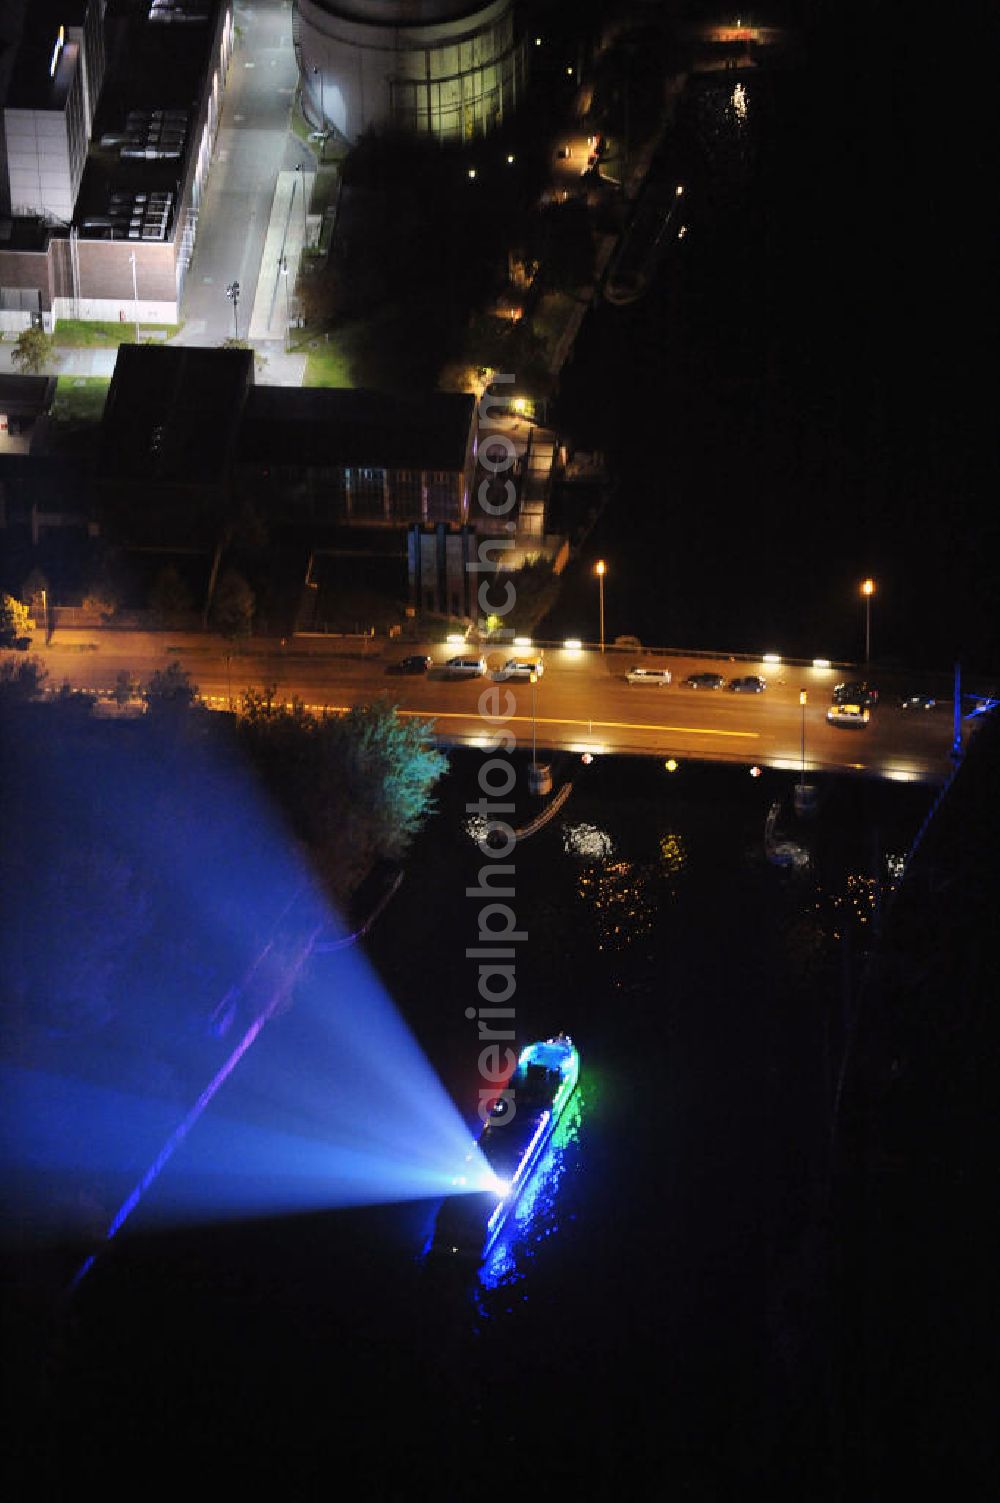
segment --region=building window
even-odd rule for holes
[[[419,471],[406,470],[390,471],[389,480],[389,517],[396,522],[405,523],[422,520],[422,498],[421,475]]]
[[[385,520],[385,500],[384,487],[385,471],[380,468],[359,467],[350,469],[351,518],[355,520]]]
[[[432,522],[447,521],[460,521],[460,510],[457,492],[457,477],[452,472],[427,472],[426,480],[427,500],[427,521]]]

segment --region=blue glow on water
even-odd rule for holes
[[[585,1104],[583,1088],[580,1084],[568,1104],[536,1168],[530,1176],[479,1271],[479,1285],[487,1291],[516,1282],[525,1277],[526,1267],[540,1242],[558,1233],[565,1208],[560,1203],[563,1198],[560,1188],[568,1171],[572,1173],[579,1164],[580,1132]]]
[[[131,1222],[174,1224],[388,1203],[456,1193],[455,1174],[460,1167],[472,1192],[493,1178],[473,1135],[359,948],[336,945],[347,933],[289,833],[246,770],[209,741],[170,748],[126,736],[81,759],[55,744],[32,751],[31,792],[39,801],[38,868],[58,875],[50,890],[31,873],[17,919],[18,939],[1,941],[0,965],[21,987],[23,1026],[0,1057],[0,1181],[9,1216],[22,1241],[83,1240],[98,1250]],[[106,954],[90,939],[126,927],[132,944],[124,962],[110,945]],[[107,819],[113,817],[116,845],[112,860],[86,854],[106,850]],[[155,965],[144,955],[155,920],[160,926]],[[73,914],[80,898],[86,923]]]

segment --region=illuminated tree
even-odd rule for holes
[[[54,337],[35,327],[31,327],[20,333],[11,352],[11,363],[23,374],[39,374],[48,366],[56,362],[58,358],[54,356],[55,342]]]
[[[26,645],[33,623],[27,606],[10,594],[3,594],[0,598],[0,647],[12,647],[20,645]]]
[[[345,715],[313,719],[299,703],[290,708],[275,706],[271,694],[248,693],[243,699],[241,733],[264,782],[284,810],[293,830],[312,854],[333,893],[347,899],[379,859],[399,860],[433,807],[432,790],[447,768],[447,759],[433,745],[429,723],[397,716],[393,705],[383,700],[353,709]]]

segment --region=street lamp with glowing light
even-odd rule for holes
[[[865,664],[868,665],[870,661],[870,654],[871,634],[870,630],[871,618],[871,599],[875,592],[876,587],[875,582],[872,578],[868,577],[861,582],[860,592],[865,602]]]
[[[605,625],[604,602],[604,580],[606,572],[606,564],[604,560],[598,560],[595,566],[595,573],[598,577],[599,587],[599,634],[600,650],[603,655],[605,649]]]

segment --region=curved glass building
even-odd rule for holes
[[[294,39],[300,73],[303,113],[316,129],[334,129],[353,143],[366,128],[392,128],[430,134],[443,141],[456,142],[482,136],[504,120],[522,95],[525,72],[525,48],[516,30],[513,0],[331,0],[296,0]]]

